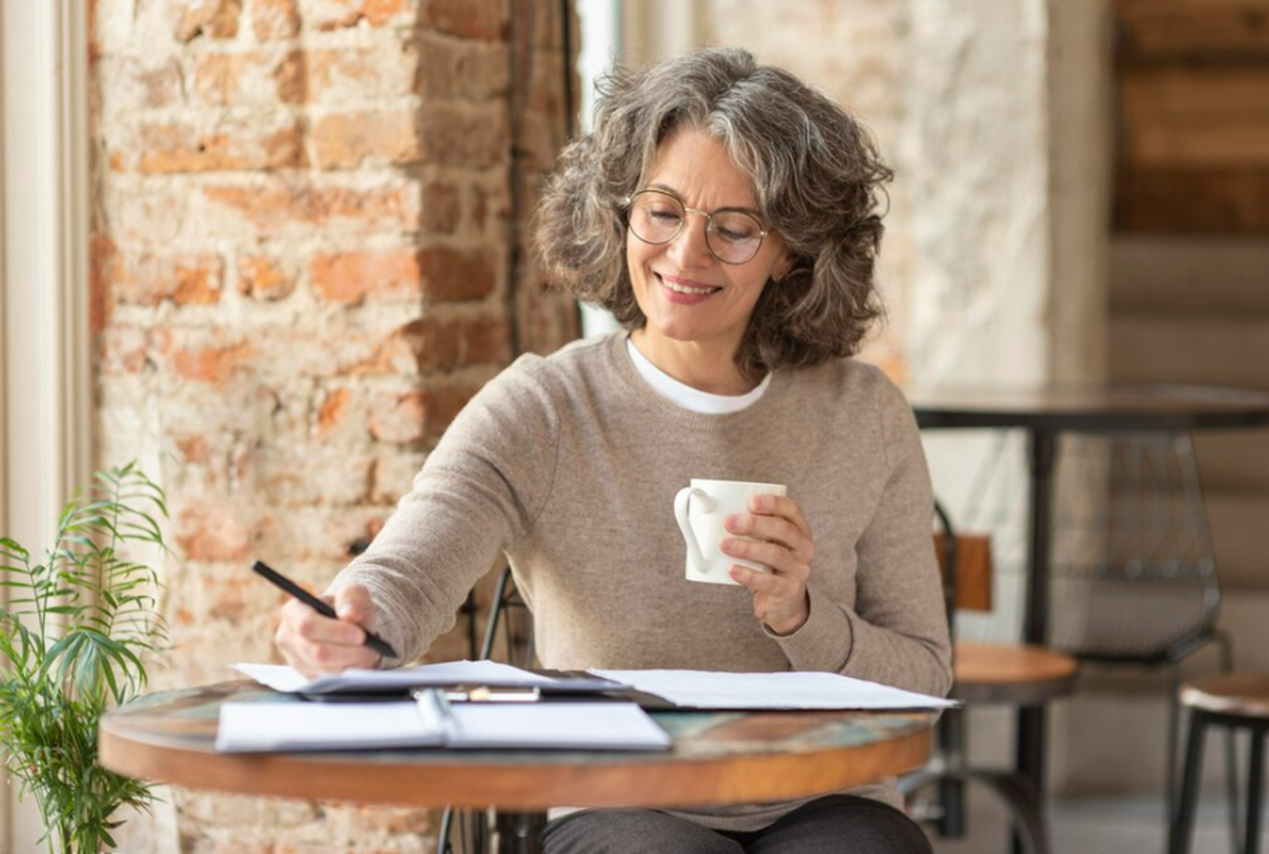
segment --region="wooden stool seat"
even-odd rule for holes
[[[992,644],[958,641],[954,647],[954,683],[951,696],[967,702],[989,702],[1031,705],[1070,693],[1074,687],[1078,664],[1073,657],[1042,646],[1014,644]]]
[[[1181,703],[1185,706],[1211,712],[1253,718],[1269,719],[1269,673],[1243,673],[1223,675],[1184,685],[1181,691]]]
[[[1190,723],[1180,798],[1169,835],[1169,854],[1188,854],[1191,845],[1202,767],[1205,731],[1209,727],[1223,727],[1229,731],[1244,730],[1249,734],[1249,757],[1242,848],[1243,854],[1255,854],[1259,851],[1263,788],[1265,742],[1269,737],[1269,673],[1234,672],[1184,685],[1180,692],[1180,703],[1190,709]]]

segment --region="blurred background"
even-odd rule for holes
[[[1185,382],[1269,389],[1269,2],[1253,0],[297,0],[2,0],[0,285],[0,531],[39,543],[66,497],[95,468],[135,458],[169,492],[175,554],[165,565],[164,606],[175,643],[156,679],[158,688],[225,680],[230,662],[269,660],[276,599],[246,577],[245,562],[259,556],[320,588],[388,515],[440,434],[470,395],[523,351],[550,352],[575,337],[612,328],[610,319],[545,290],[527,238],[540,181],[567,138],[588,126],[596,79],[614,61],[641,64],[704,45],[737,45],[802,77],[861,116],[895,171],[880,270],[889,316],[862,354],[908,388],[1041,382]],[[1051,717],[1051,791],[1059,802],[1058,850],[1126,850],[1114,831],[1161,834],[1165,682],[1157,674],[1093,671]],[[128,852],[425,851],[435,818],[426,812],[171,792],[152,817],[128,822]],[[1269,432],[1198,436],[1198,454],[1224,595],[1221,617],[1241,667],[1268,669]],[[1020,450],[998,454],[992,435],[928,436],[936,490],[962,515],[983,466],[1021,466]],[[1001,542],[994,613],[965,622],[964,632],[989,638],[1017,635],[1019,575],[1008,542]],[[976,758],[1006,761],[1011,716],[976,711],[970,741]],[[9,792],[0,815],[0,851],[31,851],[38,821]],[[458,631],[432,651],[438,659],[465,654]],[[1015,522],[1026,495],[1001,498]],[[1199,655],[1186,667],[1212,669]]]

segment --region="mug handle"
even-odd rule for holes
[[[699,572],[703,574],[708,572],[708,565],[689,522],[688,514],[690,499],[695,498],[702,503],[702,512],[709,513],[715,509],[716,503],[707,493],[699,488],[690,486],[682,488],[676,495],[674,506],[675,516],[687,545],[689,558]]]

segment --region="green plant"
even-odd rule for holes
[[[60,514],[54,542],[40,563],[32,563],[30,552],[12,539],[0,537],[0,585],[9,588],[9,604],[0,606],[0,742],[6,769],[20,781],[22,795],[34,794],[43,818],[48,851],[87,854],[116,846],[111,833],[121,823],[111,817],[119,806],[147,809],[152,799],[146,784],[106,770],[97,764],[97,723],[106,710],[137,695],[147,681],[145,657],[166,642],[165,626],[156,608],[157,575],[152,568],[127,557],[128,544],[149,544],[167,553],[157,517],[167,517],[164,491],[131,464],[97,473],[87,494],[77,494]]]

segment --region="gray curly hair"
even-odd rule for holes
[[[637,304],[625,260],[625,199],[643,186],[661,142],[679,128],[698,128],[724,144],[736,164],[751,177],[760,211],[770,227],[780,230],[795,262],[776,287],[769,281],[756,305],[735,361],[742,374],[756,378],[775,368],[809,366],[857,352],[870,326],[883,312],[873,273],[883,229],[878,201],[893,173],[882,163],[870,134],[844,109],[782,69],[758,65],[751,54],[741,49],[706,49],[686,54],[637,72],[617,67],[598,83],[600,99],[593,132],[570,143],[561,153],[555,174],[547,184],[536,215],[537,250],[551,285],[610,310],[626,329],[640,328],[647,320]]]

